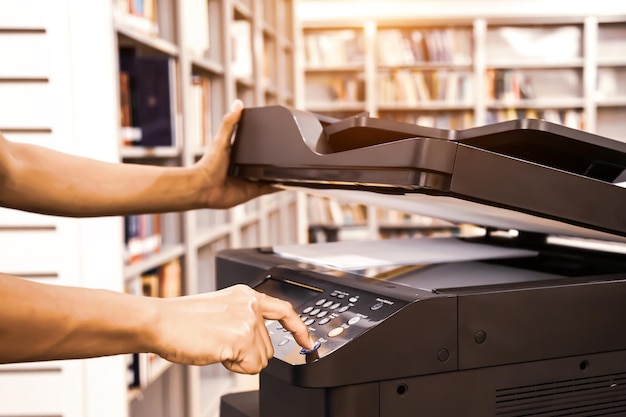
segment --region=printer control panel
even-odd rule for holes
[[[262,283],[255,287],[256,290],[290,302],[308,329],[316,346],[309,352],[299,346],[289,331],[277,321],[267,321],[266,325],[274,346],[275,357],[293,365],[311,362],[329,354],[354,339],[379,323],[403,307],[407,302],[356,288],[349,287],[326,281],[299,280],[297,276],[287,279],[268,275]]]

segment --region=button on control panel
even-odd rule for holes
[[[353,288],[324,280],[297,280],[292,273],[285,277],[269,275],[254,289],[290,302],[308,329],[312,339],[316,344],[312,350],[303,349],[296,343],[292,334],[277,321],[267,321],[266,325],[275,349],[274,357],[293,364],[309,363],[324,357],[378,324],[404,306],[406,302],[357,288]]]

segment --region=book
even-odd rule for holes
[[[124,146],[132,146],[135,142],[139,142],[141,139],[141,130],[133,126],[132,111],[130,77],[127,71],[120,71],[119,74],[120,109],[120,131],[121,141]]]
[[[159,275],[157,270],[152,270],[145,273],[141,276],[142,290],[142,295],[150,297],[160,297],[160,282]]]
[[[415,65],[430,62],[445,63],[459,65],[470,65],[472,61],[472,47],[471,43],[472,35],[470,30],[462,28],[457,29],[404,30],[396,29],[383,29],[378,32],[378,54],[379,64],[383,66],[392,66]]]
[[[161,216],[158,214],[144,214],[140,215],[129,215],[124,217],[125,235],[125,260],[127,264],[132,264],[160,251],[162,243],[161,228]]]
[[[129,215],[124,218],[125,230],[125,253],[126,251],[125,259],[127,263],[132,263],[141,259],[142,255],[141,242],[139,228],[139,217],[136,215]]]
[[[186,47],[194,56],[201,57],[207,57],[211,46],[210,35],[209,2],[206,0],[185,0],[183,11],[184,15],[183,20],[185,23],[182,28],[185,36]]]
[[[193,76],[191,81],[190,96],[188,101],[190,122],[191,128],[186,140],[190,144],[196,147],[201,148],[207,145],[210,139],[212,131],[211,114],[211,79],[200,76]]]
[[[157,0],[115,0],[115,6],[114,10],[117,21],[130,28],[152,36],[159,36],[158,5]]]
[[[141,146],[146,147],[153,147],[162,146],[169,147],[174,146],[174,116],[173,107],[174,97],[171,90],[171,85],[173,81],[173,75],[171,58],[166,56],[142,56],[138,58],[136,70],[137,84],[137,122],[141,128],[142,133]]]
[[[130,89],[130,111],[124,121],[130,121],[139,132],[134,135],[132,140],[125,140],[125,144],[146,147],[171,147],[175,145],[175,116],[177,112],[175,89],[175,69],[173,60],[168,56],[139,56],[134,48],[120,48],[120,74],[124,74],[121,81]],[[120,97],[121,105],[128,107],[128,94],[124,97]]]
[[[363,65],[365,61],[365,43],[363,33],[360,31],[350,29],[340,30],[323,30],[305,34],[304,38],[305,56],[307,66],[314,68],[320,68],[327,67],[332,68],[337,67],[357,65]]]
[[[163,298],[177,297],[182,295],[182,287],[181,283],[182,279],[182,269],[180,259],[177,258],[166,263],[160,267],[158,272],[159,278],[159,296]]]
[[[232,30],[231,34],[232,38],[232,52],[233,50],[231,66],[234,76],[242,79],[251,78],[253,74],[252,51],[252,30],[251,23],[246,20],[236,20],[232,22]]]

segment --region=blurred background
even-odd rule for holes
[[[340,119],[367,111],[371,116],[448,129],[463,129],[518,118],[542,119],[626,142],[626,5],[615,1],[501,0],[380,1],[230,0],[0,0],[0,130],[8,138],[107,161],[189,167],[201,157],[229,105],[237,97],[249,107],[280,104],[308,110]],[[477,227],[400,211],[335,196],[292,190],[260,198],[229,210],[211,210],[92,219],[65,219],[0,209],[0,271],[51,284],[103,288],[151,297],[169,297],[215,290],[214,256],[221,249],[313,242],[472,234]],[[225,393],[256,388],[259,378],[230,374],[220,365],[197,367],[174,365],[148,353],[87,360],[7,365],[0,367],[0,417],[170,416],[218,417],[220,398]]]

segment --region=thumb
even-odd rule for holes
[[[215,137],[216,141],[216,146],[220,149],[226,149],[230,148],[232,135],[236,125],[239,122],[244,105],[241,100],[235,100],[232,104],[229,112],[225,114],[219,127]]]

